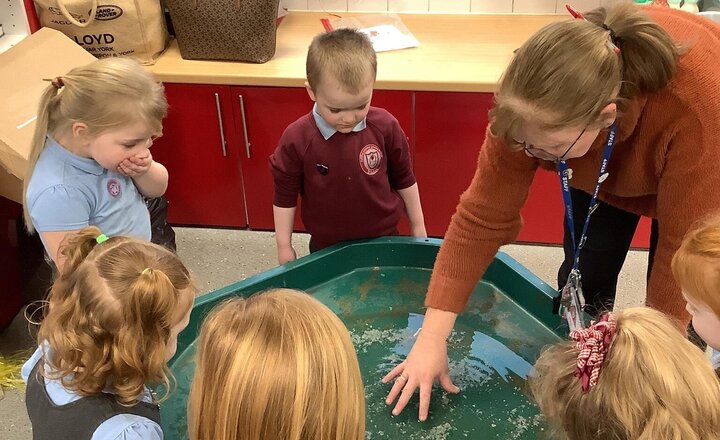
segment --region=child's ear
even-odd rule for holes
[[[315,94],[313,90],[309,84],[310,83],[306,81],[304,84],[307,92],[310,98],[313,102],[316,102],[316,99]]]
[[[89,131],[87,125],[82,122],[76,122],[71,125],[71,130],[73,137],[84,139],[84,138],[88,137],[88,133]]]

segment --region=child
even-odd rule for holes
[[[126,237],[105,237],[97,227],[85,227],[68,238],[60,250],[66,260],[50,292],[48,313],[38,331],[39,348],[23,367],[22,374],[27,383],[26,402],[35,440],[163,439],[159,423],[159,409],[146,383],[169,383],[166,363],[175,353],[178,334],[187,326],[196,288],[187,269],[174,253],[158,245]]]
[[[674,276],[681,288],[686,302],[686,310],[692,317],[692,323],[695,331],[715,352],[714,360],[717,368],[717,353],[720,349],[720,217],[714,217],[699,227],[687,233],[680,247],[674,255],[671,266]]]
[[[41,97],[24,186],[25,222],[30,232],[37,231],[50,258],[60,267],[58,248],[66,235],[89,225],[97,226],[110,236],[126,235],[147,240],[151,238],[150,218],[142,196],[159,197],[166,191],[168,176],[165,166],[153,161],[149,148],[162,131],[161,121],[166,114],[167,106],[162,85],[138,64],[128,58],[105,58],[72,70],[64,76],[53,79]]]
[[[298,194],[302,195],[302,220],[311,236],[310,247],[311,252],[342,241],[398,234],[397,227],[404,206],[410,221],[413,236],[426,237],[425,225],[416,181],[411,164],[407,139],[396,119],[385,110],[370,106],[376,74],[376,56],[368,37],[355,30],[339,29],[315,37],[308,50],[306,87],[310,97],[315,103],[312,111],[289,126],[284,133],[270,161],[275,187],[274,214],[278,260],[281,265],[296,258],[291,239]]]
[[[558,439],[577,440],[649,440],[662,439],[707,440],[720,438],[720,384],[704,354],[685,337],[671,320],[660,312],[649,308],[630,308],[618,313],[607,313],[589,328],[570,333],[573,341],[562,342],[545,349],[535,365],[535,372],[529,380],[532,394]]]
[[[188,423],[191,440],[305,440],[361,440],[365,438],[364,390],[356,355],[348,331],[335,314],[314,298],[304,293],[287,289],[281,289],[254,295],[247,299],[237,298],[220,305],[206,319],[200,332],[197,366],[189,397]]]

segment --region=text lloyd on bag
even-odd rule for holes
[[[77,44],[88,46],[96,44],[111,44],[115,42],[115,37],[111,34],[103,34],[72,35],[72,37]],[[120,7],[112,5],[100,5],[96,11],[95,20],[108,21],[118,18],[124,13]],[[51,13],[60,16],[51,22],[61,25],[73,25],[70,22],[62,18],[62,11],[58,8],[49,8]],[[87,21],[81,16],[77,14],[71,14],[78,22],[83,23]],[[106,48],[99,47],[98,50],[101,51]],[[94,49],[89,51],[94,53]]]
[[[152,64],[166,47],[168,37],[159,0],[116,0],[109,4],[98,5],[98,0],[35,0],[41,25],[61,31],[92,54],[99,58],[111,56],[130,56],[145,64]]]

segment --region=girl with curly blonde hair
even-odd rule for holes
[[[23,376],[27,383],[26,402],[35,440],[100,440],[120,438],[126,440],[161,440],[163,436],[159,423],[159,408],[147,385],[162,383],[169,389],[169,373],[167,362],[175,353],[178,334],[187,326],[196,288],[188,270],[173,252],[152,243],[125,237],[105,237],[98,228],[90,226],[71,235],[61,249],[65,262],[50,292],[47,313],[38,331],[39,348],[23,367]]]

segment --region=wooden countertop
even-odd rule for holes
[[[404,23],[420,42],[420,47],[379,53],[376,88],[392,90],[492,92],[512,53],[534,32],[546,24],[567,17],[558,15],[407,15],[401,15]],[[305,79],[305,61],[308,44],[315,35],[324,31],[319,18],[333,18],[326,13],[291,12],[278,27],[276,55],[266,64],[254,64],[230,62],[182,60],[175,40],[151,69],[163,82],[180,83],[302,87]]]

